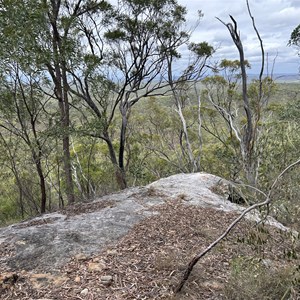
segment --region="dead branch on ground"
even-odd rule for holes
[[[297,161],[291,164],[287,167],[277,176],[269,190],[267,195],[265,201],[255,204],[244,210],[240,215],[240,216],[235,219],[222,234],[203,251],[195,256],[190,262],[184,273],[183,278],[175,289],[175,293],[180,292],[185,283],[189,277],[194,267],[199,260],[209,252],[226,237],[239,222],[244,219],[247,214],[255,209],[265,206],[268,206],[272,201],[272,193],[274,189],[277,185],[279,181],[283,176],[283,175],[296,166],[300,164],[300,158]]]

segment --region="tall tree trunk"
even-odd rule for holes
[[[177,96],[174,91],[174,95],[176,103],[177,108],[177,112],[179,116],[181,121],[183,134],[185,139],[186,147],[185,146],[188,155],[189,163],[189,171],[193,173],[196,172],[198,172],[200,169],[196,159],[195,158],[193,154],[192,147],[189,138],[186,121],[182,111],[182,110],[179,98],[178,100],[177,97],[179,96]],[[183,147],[183,145],[180,146]]]
[[[219,19],[228,29],[233,40],[239,53],[239,58],[241,71],[242,83],[242,90],[243,104],[246,117],[246,123],[244,132],[242,136],[240,144],[241,152],[246,179],[248,184],[256,186],[257,172],[257,168],[258,164],[255,162],[254,153],[254,148],[256,141],[256,133],[253,127],[253,113],[252,113],[248,97],[248,93],[247,78],[245,58],[244,53],[243,46],[237,26],[237,23],[231,15],[230,17],[233,23],[226,24]]]
[[[68,85],[66,71],[66,64],[64,58],[64,51],[62,43],[62,38],[59,33],[58,29],[57,20],[61,2],[59,0],[58,2],[52,1],[52,11],[49,15],[50,20],[53,31],[52,33],[53,61],[53,67],[51,64],[47,64],[48,70],[52,78],[55,88],[55,93],[57,100],[58,98],[60,113],[60,119],[62,135],[63,157],[65,178],[67,199],[69,204],[75,203],[73,179],[72,178],[71,159],[70,150],[69,131],[70,127],[69,106],[68,93]]]
[[[64,109],[64,115],[62,119],[63,126],[64,130],[63,141],[64,165],[64,169],[66,178],[66,189],[68,204],[71,204],[75,202],[74,189],[74,185],[72,175],[72,170],[70,150],[70,137],[69,133],[70,125],[69,104],[68,97],[68,86],[66,72],[66,68],[64,63],[62,63],[62,69],[63,91],[63,98],[62,105]]]
[[[46,186],[45,179],[42,168],[40,159],[38,159],[35,164],[36,164],[36,166],[39,178],[40,183],[41,199],[41,213],[45,213],[46,211],[46,205],[47,199]]]
[[[68,205],[75,202],[74,191],[72,175],[71,164],[70,146],[69,135],[69,123],[68,116],[66,116],[65,105],[66,104],[62,101],[64,100],[59,100],[60,114],[60,118],[62,130],[62,135],[63,157],[63,163],[65,179],[66,189],[66,193],[68,201]]]
[[[126,139],[127,119],[127,111],[126,107],[121,104],[120,108],[122,117],[122,122],[120,134],[119,158],[118,170],[116,170],[117,178],[120,188],[123,189],[127,188],[126,174],[124,162],[124,156]],[[128,103],[124,104],[127,105],[127,104]]]
[[[118,185],[120,189],[124,189],[127,187],[126,176],[125,172],[122,172],[116,156],[116,153],[111,140],[107,132],[104,132],[104,139],[107,144],[109,151],[111,161],[115,169],[115,177]]]
[[[36,124],[34,119],[31,115],[31,128],[34,136],[35,142],[37,146],[37,150],[34,149],[28,135],[26,133],[28,143],[31,149],[33,159],[35,163],[36,168],[39,178],[39,182],[41,194],[41,199],[40,203],[41,205],[41,212],[42,214],[46,212],[47,195],[46,190],[46,185],[45,178],[42,166],[42,162],[43,152],[42,146],[38,138],[38,136],[36,128]]]

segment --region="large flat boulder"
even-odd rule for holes
[[[216,176],[204,173],[195,173],[193,174],[180,174],[161,179],[144,187],[132,188],[113,194],[102,197],[91,203],[78,204],[64,211],[48,214],[0,229],[0,269],[13,271],[18,270],[54,272],[76,255],[91,256],[99,252],[109,245],[111,245],[127,233],[132,227],[143,219],[157,213],[155,207],[173,199],[182,199],[186,205],[193,205],[212,208],[228,212],[240,212],[245,208],[227,200],[228,196],[228,182]],[[285,229],[282,225],[274,220],[269,220],[273,225]],[[257,214],[252,214],[252,218],[258,218]]]

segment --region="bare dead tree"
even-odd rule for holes
[[[246,123],[240,130],[235,123],[229,118],[231,128],[240,144],[240,150],[247,181],[251,185],[256,186],[258,177],[259,157],[258,141],[260,134],[260,124],[263,116],[262,115],[263,110],[268,103],[270,93],[263,93],[263,86],[264,82],[263,77],[265,66],[265,53],[262,40],[258,30],[256,26],[254,18],[251,12],[248,0],[246,2],[249,15],[252,21],[252,25],[260,44],[261,56],[261,65],[258,80],[258,91],[257,100],[250,102],[248,91],[248,87],[246,67],[248,63],[245,57],[243,46],[240,36],[237,23],[233,16],[230,15],[231,23],[226,23],[217,17],[217,19],[225,26],[226,26],[235,45],[238,51],[239,55],[242,85],[242,97],[244,110],[246,119]],[[230,117],[230,111],[221,111]]]
[[[247,214],[256,209],[263,207],[268,207],[272,201],[272,196],[274,189],[278,184],[281,178],[290,170],[300,164],[300,159],[286,167],[276,178],[270,188],[268,193],[266,194],[256,188],[256,183],[258,167],[258,161],[255,157],[255,150],[257,139],[259,132],[258,124],[261,119],[261,109],[267,104],[269,97],[264,98],[263,89],[263,80],[262,80],[264,69],[264,50],[261,37],[256,27],[255,22],[250,10],[248,0],[246,0],[247,7],[249,15],[252,20],[252,24],[260,43],[262,62],[258,81],[259,83],[259,88],[257,106],[255,111],[251,106],[248,96],[248,91],[246,67],[246,62],[242,43],[238,29],[236,20],[231,16],[230,16],[232,23],[226,23],[217,18],[222,24],[226,26],[239,53],[240,64],[242,80],[242,89],[243,105],[246,117],[246,123],[244,131],[238,130],[232,121],[230,125],[240,143],[241,153],[248,182],[256,192],[259,192],[264,195],[265,200],[252,205],[243,211],[227,228],[223,233],[204,250],[200,253],[194,256],[188,265],[181,280],[175,289],[175,293],[180,292],[185,283],[188,279],[194,267],[200,259],[208,253],[230,233],[240,221],[244,219]],[[228,114],[223,108],[219,108],[223,113]]]

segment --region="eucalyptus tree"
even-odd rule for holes
[[[59,12],[61,5],[60,1],[35,1],[1,1],[1,37],[7,47],[2,49],[3,57],[10,54],[6,53],[7,49],[14,54],[9,58],[22,67],[30,69],[37,67],[41,73],[43,72],[52,78],[54,95],[58,100],[60,111],[60,118],[65,166],[67,193],[69,202],[73,202],[74,197],[73,192],[68,141],[69,131],[69,110],[68,97],[66,93],[65,82],[66,78],[64,70],[65,54],[62,49],[66,50],[66,35],[62,39],[59,27],[60,25]]]
[[[218,167],[220,172],[229,176],[231,180],[237,180],[242,170],[242,158],[240,150],[240,140],[241,130],[244,125],[244,120],[241,116],[242,104],[240,90],[241,77],[239,60],[232,61],[225,59],[214,67],[214,73],[202,80],[203,87],[202,96],[203,101],[202,114],[202,126],[205,131],[216,140],[220,147],[216,147],[216,151],[222,152],[222,166]],[[250,67],[249,63],[245,61],[246,68]]]
[[[123,0],[116,5],[108,20],[104,19],[105,23],[101,22],[94,16],[83,16],[79,27],[85,38],[85,46],[82,54],[84,63],[80,72],[73,72],[74,84],[73,94],[82,99],[92,111],[97,120],[98,127],[91,134],[100,138],[106,142],[109,149],[111,161],[115,167],[117,180],[121,189],[127,187],[126,171],[130,159],[126,154],[127,129],[132,107],[146,97],[164,95],[173,89],[176,80],[172,79],[172,86],[170,86],[170,77],[171,67],[179,61],[181,56],[178,48],[189,43],[190,32],[185,28],[186,9],[174,0],[153,0],[149,1]],[[114,144],[115,125],[120,117],[118,144]],[[192,71],[192,67],[198,70],[198,66],[190,66],[188,76]],[[193,46],[190,51],[196,52],[196,45]],[[188,80],[182,77],[177,81]],[[195,64],[199,61],[197,57]]]
[[[60,116],[60,120],[58,124],[62,146],[64,166],[66,193],[69,203],[75,202],[70,149],[70,135],[71,131],[70,108],[70,96],[69,89],[70,81],[68,77],[69,72],[75,68],[78,60],[78,49],[80,37],[76,26],[81,16],[86,15],[92,15],[109,8],[109,5],[104,1],[76,0],[78,1],[42,0],[16,1],[6,1],[4,0],[0,2],[1,26],[1,37],[4,42],[2,49],[3,53],[11,52],[15,60],[20,64],[27,67],[33,66],[52,80],[51,85],[46,87],[45,92],[58,102]]]
[[[60,116],[59,126],[63,150],[66,191],[69,203],[74,202],[74,191],[72,175],[70,148],[70,136],[72,127],[75,123],[70,116],[70,105],[73,100],[72,106],[80,109],[88,107],[96,120],[92,123],[89,115],[86,120],[91,124],[81,129],[103,140],[108,146],[111,162],[115,166],[116,176],[121,188],[126,188],[126,169],[130,160],[126,156],[126,144],[128,123],[132,109],[140,100],[153,95],[162,95],[170,91],[170,66],[179,62],[180,58],[179,48],[189,44],[190,31],[186,29],[186,9],[173,0],[120,0],[114,6],[105,1],[79,0],[75,1],[45,0],[30,0],[25,2],[1,0],[1,36],[10,49],[14,50],[14,58],[24,65],[33,65],[50,78],[51,86],[44,92],[58,101]],[[198,46],[190,44],[190,50],[195,54]],[[179,81],[188,80],[187,72]],[[199,67],[190,65],[189,73],[194,69]],[[120,137],[115,139],[116,131]],[[173,77],[172,82],[173,88],[175,83]],[[200,61],[197,57],[195,64]]]
[[[187,162],[185,167],[187,172],[195,172],[201,170],[200,159],[201,159],[202,137],[201,129],[202,125],[201,106],[201,98],[198,92],[199,87],[197,86],[204,75],[207,61],[214,51],[213,47],[206,42],[202,42],[200,43],[191,43],[187,46],[191,53],[187,65],[180,73],[175,71],[173,61],[176,56],[172,55],[167,55],[167,65],[168,67],[167,80],[170,86],[175,107],[175,110],[179,117],[181,123],[180,146],[183,157]],[[192,97],[197,97],[196,101],[197,105],[197,136],[196,151],[193,151],[192,142],[190,138],[188,128],[192,126],[195,121],[192,119],[188,121],[184,114],[184,111],[187,106],[191,106],[191,100],[190,91],[194,90],[195,95]],[[175,37],[170,35],[167,43],[172,45],[172,39]],[[193,152],[199,153],[196,156]],[[166,44],[166,39],[162,42]],[[200,11],[199,17],[202,16]]]
[[[88,0],[84,1],[79,0],[75,1],[63,1],[58,0],[52,1],[43,0],[42,2],[46,15],[46,19],[45,34],[50,42],[48,45],[42,45],[41,50],[46,49],[49,55],[42,58],[42,62],[45,66],[53,82],[53,89],[55,97],[58,100],[60,112],[60,121],[62,132],[63,153],[66,184],[66,191],[69,203],[75,202],[70,149],[70,93],[70,80],[67,75],[77,69],[76,68],[78,56],[81,35],[78,32],[77,24],[82,16],[89,15],[99,15],[99,12],[110,10],[110,5],[105,1],[92,1]]]
[[[10,62],[6,59],[5,66],[1,60],[2,74],[0,92],[0,126],[1,142],[4,146],[5,150],[10,161],[9,164],[13,174],[14,174],[19,191],[19,199],[27,199],[43,214],[46,210],[47,198],[46,177],[46,173],[43,167],[43,162],[47,157],[47,148],[48,137],[46,133],[48,122],[45,116],[45,109],[47,104],[47,100],[40,89],[39,82],[42,78],[33,73],[26,73],[20,69],[20,66],[14,62]],[[32,172],[31,164],[33,164],[39,179],[39,193],[36,195],[26,192],[31,185],[22,183],[22,174],[27,167]],[[19,149],[20,154],[11,154],[14,152],[11,143],[14,140]],[[22,211],[22,215],[24,215],[23,211],[24,203],[20,200],[20,206]],[[37,196],[39,199],[39,204],[35,204]],[[22,156],[24,158],[22,164],[20,161]],[[31,174],[32,182],[35,176]],[[29,151],[30,159],[26,156]],[[19,166],[22,166],[22,171]]]
[[[300,51],[300,23],[299,25],[295,27],[290,36],[290,38],[288,44],[290,46],[295,46],[299,49],[297,50]],[[297,53],[300,54],[300,52]]]

